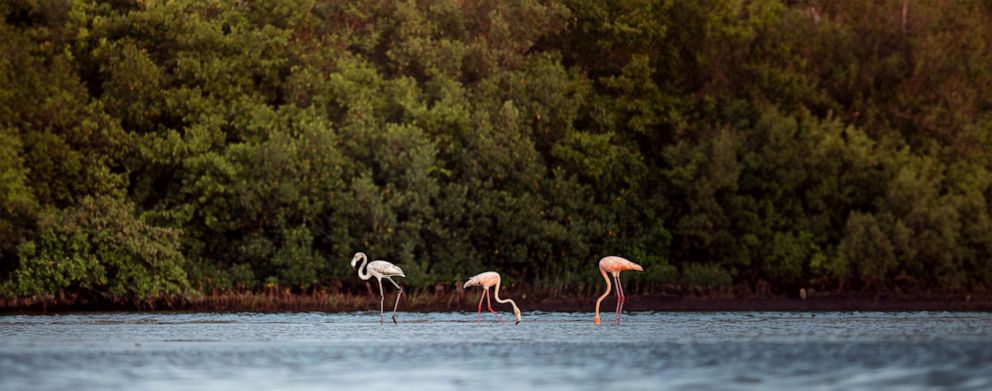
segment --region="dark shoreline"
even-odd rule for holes
[[[702,296],[650,294],[627,295],[625,310],[634,311],[829,311],[833,312],[874,311],[898,312],[907,311],[992,311],[992,294],[954,295],[841,295],[801,298],[779,296],[738,298],[720,295]],[[180,312],[339,312],[375,310],[377,297],[365,295],[317,293],[302,294],[229,293],[192,298],[161,299],[139,303],[129,302],[92,303],[82,300],[65,299],[40,301],[20,300],[0,300],[0,315],[111,311]],[[479,295],[473,294],[415,294],[401,301],[400,308],[404,311],[428,312],[435,311],[475,311]],[[571,295],[561,298],[549,297],[534,301],[535,294],[513,297],[523,311],[570,312],[593,312],[596,296]],[[616,301],[612,295],[603,301],[601,311],[612,311]],[[387,294],[387,302],[395,297]]]

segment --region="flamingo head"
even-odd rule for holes
[[[470,287],[476,286],[480,286],[481,284],[478,278],[477,277],[479,276],[474,276],[476,277],[471,278],[466,282],[463,285],[463,289]]]
[[[364,258],[366,258],[366,255],[362,252],[357,252],[351,261],[351,266],[354,268],[359,261]]]
[[[519,309],[514,305],[513,309],[516,320],[515,324],[520,324],[521,322],[521,313]]]
[[[594,319],[594,321],[596,325],[600,325],[601,323],[601,321],[599,315],[597,314]]]

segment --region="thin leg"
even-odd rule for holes
[[[398,290],[396,301],[394,305],[393,316],[392,320],[393,318],[394,324],[398,323],[396,318],[398,306],[403,290],[397,283],[390,278],[387,278]]]
[[[620,293],[620,311],[618,314],[617,323],[618,327],[620,324],[620,319],[626,299],[625,294],[623,291],[622,284],[618,275],[617,280],[617,286],[618,290]]]
[[[380,324],[384,324],[384,316],[383,314],[384,310],[383,305],[384,307],[384,294],[383,287],[381,282],[381,278],[377,279],[380,292]]]
[[[477,324],[481,324],[481,314],[483,301],[486,297],[485,290],[480,296],[480,300],[478,304],[478,315]]]
[[[491,312],[496,318],[501,324],[503,322],[502,321],[498,315],[493,309],[491,306],[489,291],[488,287],[487,287],[485,292],[486,296],[487,305],[489,312]]]
[[[614,274],[613,276],[616,287],[615,293],[616,301],[615,318],[614,323],[619,326],[620,320],[620,315],[622,299],[622,292],[619,283],[619,278],[617,274]]]

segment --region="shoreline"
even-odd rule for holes
[[[754,297],[733,297],[722,295],[702,295],[639,294],[628,295],[624,309],[628,311],[702,311],[843,312],[866,311],[898,312],[917,311],[985,312],[992,311],[992,294],[952,295],[925,294],[921,295],[863,294],[829,295],[809,297],[805,300],[795,297],[776,296]],[[80,312],[346,312],[375,310],[378,296],[319,292],[308,294],[276,294],[271,293],[233,293],[215,294],[192,298],[164,298],[141,302],[92,302],[70,298],[40,300],[18,299],[0,299],[0,315],[27,314],[52,314]],[[401,299],[400,310],[410,312],[463,311],[475,312],[478,304],[479,292],[415,293]],[[542,295],[543,299],[534,300],[532,294],[523,294],[513,298],[523,311],[566,312],[594,312],[596,296],[572,295],[561,297]],[[612,295],[603,301],[601,311],[612,311],[616,301]],[[387,295],[386,301],[394,300],[395,296]],[[503,307],[494,302],[494,309]]]

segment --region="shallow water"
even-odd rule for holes
[[[520,388],[657,390],[666,388],[747,389],[842,388],[847,389],[920,388],[992,389],[992,313],[782,313],[778,312],[682,313],[626,313],[622,327],[593,325],[591,313],[524,313],[524,323],[513,325],[511,312],[503,315],[507,323],[495,323],[490,316],[476,325],[476,313],[400,313],[400,324],[378,324],[378,313],[327,314],[323,313],[266,314],[161,314],[123,313],[38,316],[0,316],[0,389],[341,389],[450,389],[496,387]]]

